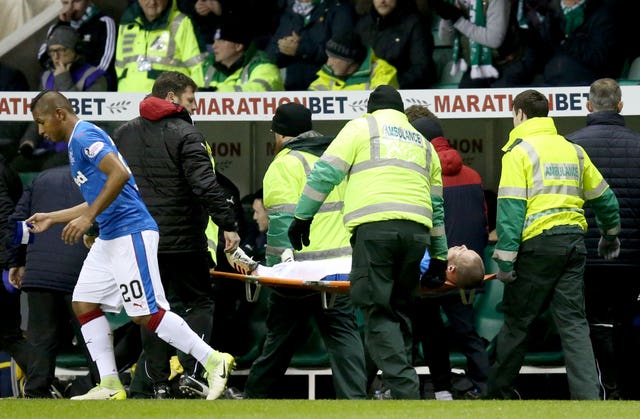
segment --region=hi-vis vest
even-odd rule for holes
[[[398,89],[397,69],[386,61],[375,56],[370,48],[368,55],[358,70],[348,78],[344,80],[333,75],[330,69],[325,65],[315,74],[319,77],[309,85],[308,90],[316,91],[347,90],[371,90],[381,85],[390,85]]]
[[[134,22],[120,23],[117,41],[115,67],[118,79],[118,91],[133,92],[150,92],[156,78],[165,71],[177,71],[189,76],[199,86],[203,86],[202,58],[191,20],[185,15],[178,11],[177,7],[174,1],[168,17],[168,25],[161,27],[151,24],[154,29],[145,29],[141,15],[137,17]]]
[[[594,166],[582,147],[567,141],[557,134],[551,118],[535,118],[526,121],[512,131],[511,140],[506,147],[507,151],[503,158],[503,168],[498,193],[498,199],[507,199],[526,200],[526,211],[521,236],[522,241],[532,238],[553,227],[563,225],[575,225],[585,230],[587,226],[582,207],[585,201],[597,198],[604,193],[609,186]],[[524,140],[519,138],[519,134],[524,134]]]
[[[291,247],[288,235],[288,228],[294,216],[295,210],[307,177],[319,157],[307,152],[284,148],[276,156],[268,168],[263,180],[264,190],[264,204],[269,216],[269,228],[267,232],[267,243],[266,254],[268,267],[280,262],[280,256],[285,249]],[[350,255],[352,251],[349,240],[349,235],[342,223],[343,198],[345,189],[344,181],[332,191],[320,208],[311,225],[310,234],[310,246],[304,248],[299,252],[294,252],[294,259],[298,261],[326,259]],[[302,136],[315,136],[320,135],[313,130],[302,134]]]

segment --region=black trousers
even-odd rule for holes
[[[92,382],[99,382],[99,375],[84,342],[79,323],[72,309],[72,294],[58,291],[53,291],[42,289],[29,289],[27,293],[28,303],[28,317],[27,340],[30,345],[30,353],[24,390],[26,397],[45,398],[52,397],[49,389],[55,377],[56,357],[61,350],[73,350],[71,343],[74,334],[77,341],[78,349],[85,355],[90,371]]]
[[[429,368],[435,391],[451,391],[452,381],[452,375],[449,355],[451,346],[458,348],[467,360],[466,376],[471,381],[472,385],[482,393],[486,392],[487,382],[489,371],[489,360],[484,341],[476,332],[473,305],[463,303],[459,292],[431,298],[421,298],[416,300],[416,311],[414,321],[414,339],[421,342],[426,364]],[[441,308],[446,315],[449,323],[448,330],[445,326],[440,312]]]
[[[639,266],[614,263],[596,265],[587,263],[585,274],[585,306],[591,334],[591,340],[598,365],[605,399],[623,398],[636,400],[640,399],[640,389],[637,384],[637,380],[640,375],[640,362],[638,355],[640,348],[640,331],[634,324],[634,319],[640,315],[640,303],[637,298],[640,291],[640,284],[637,279]]]
[[[320,294],[316,292],[304,295],[288,293],[279,294],[275,289],[269,294],[268,307],[268,314],[266,319],[267,335],[260,355],[253,363],[245,385],[245,398],[269,398],[277,394],[277,382],[282,378],[296,351],[306,342],[311,332],[310,321],[314,321],[317,325],[329,355],[335,392],[338,399],[366,399],[366,380],[363,344],[358,329],[354,309],[348,296],[337,296],[332,308],[322,309]]]
[[[27,365],[27,356],[29,352],[29,347],[23,335],[20,325],[21,321],[20,310],[20,294],[10,294],[2,285],[0,288],[0,350],[7,352],[16,362],[22,369],[26,371]]]
[[[419,378],[412,364],[412,315],[415,293],[419,284],[419,265],[429,242],[428,228],[415,222],[403,220],[391,220],[364,224],[357,227],[351,239],[353,249],[350,293],[354,306],[361,309],[364,319],[365,346],[371,359],[382,372],[382,378],[394,399],[420,399]]]
[[[195,333],[202,337],[205,342],[209,342],[212,328],[212,318],[214,302],[211,297],[211,281],[209,271],[209,263],[210,257],[207,252],[169,253],[158,253],[159,270],[166,296],[171,306],[171,310],[182,316]],[[157,336],[154,332],[142,326],[141,331],[143,350],[137,363],[137,371],[146,373],[135,375],[131,387],[133,392],[149,394],[149,383],[167,382],[170,373],[169,360],[171,356],[176,354],[176,350]],[[191,374],[202,374],[202,369],[194,358],[187,354],[178,352],[178,357],[186,373]]]

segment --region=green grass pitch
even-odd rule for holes
[[[547,419],[564,418],[640,418],[640,402],[616,401],[599,402],[546,400],[542,401],[411,401],[389,400],[385,401],[371,400],[366,401],[306,400],[221,400],[215,401],[193,400],[152,400],[96,401],[46,400],[24,399],[1,399],[0,404],[0,418],[40,418],[91,419],[124,418],[128,419],[147,418],[309,418],[401,418],[405,419],[422,418],[543,418]]]

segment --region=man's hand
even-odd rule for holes
[[[21,267],[13,267],[9,269],[9,274],[8,279],[11,284],[15,287],[19,289],[21,288],[24,274],[24,266],[19,266]]]
[[[603,257],[606,260],[611,260],[615,259],[619,256],[620,250],[620,241],[617,237],[613,240],[609,240],[602,236],[601,237],[598,244],[598,255]]]
[[[444,284],[446,280],[446,273],[448,262],[443,260],[433,258],[429,262],[429,267],[425,273],[421,276],[420,281],[420,286],[427,288],[438,288]]]
[[[45,231],[49,229],[53,223],[50,213],[36,213],[24,221],[32,226],[28,229],[32,233],[40,233]]]
[[[231,231],[224,231],[223,234],[224,234],[225,242],[225,247],[224,251],[227,253],[231,253],[235,251],[238,247],[240,242],[240,238],[237,232]]]
[[[300,42],[300,37],[294,32],[292,32],[292,35],[282,38],[278,40],[278,47],[280,52],[284,55],[291,56],[295,56],[297,50]]]
[[[506,271],[499,270],[496,276],[496,278],[503,282],[504,284],[508,284],[513,282],[518,278],[514,270],[504,272]]]
[[[309,246],[310,242],[309,238],[310,234],[310,228],[313,218],[307,220],[303,220],[295,217],[289,228],[288,232],[288,236],[293,248],[299,251],[305,246]]]
[[[83,237],[85,233],[93,224],[93,220],[91,220],[88,216],[83,215],[76,218],[71,221],[63,228],[61,237],[63,241],[67,244],[71,245],[76,243]]]
[[[459,19],[464,16],[463,11],[454,5],[444,0],[431,0],[430,4],[435,11],[442,19],[449,20],[455,23]]]

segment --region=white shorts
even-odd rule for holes
[[[350,255],[345,257],[317,260],[294,261],[290,262],[280,263],[270,267],[259,265],[257,269],[259,276],[289,279],[314,280],[321,280],[329,275],[342,274],[350,274],[352,259]]]
[[[166,299],[160,277],[157,259],[157,251],[159,236],[158,232],[150,230],[140,232],[110,240],[96,239],[85,260],[73,293],[73,302],[80,302],[99,303],[104,311],[115,312],[120,312],[123,306],[128,316],[139,316],[157,313],[159,307],[165,310],[169,310],[169,304]]]

